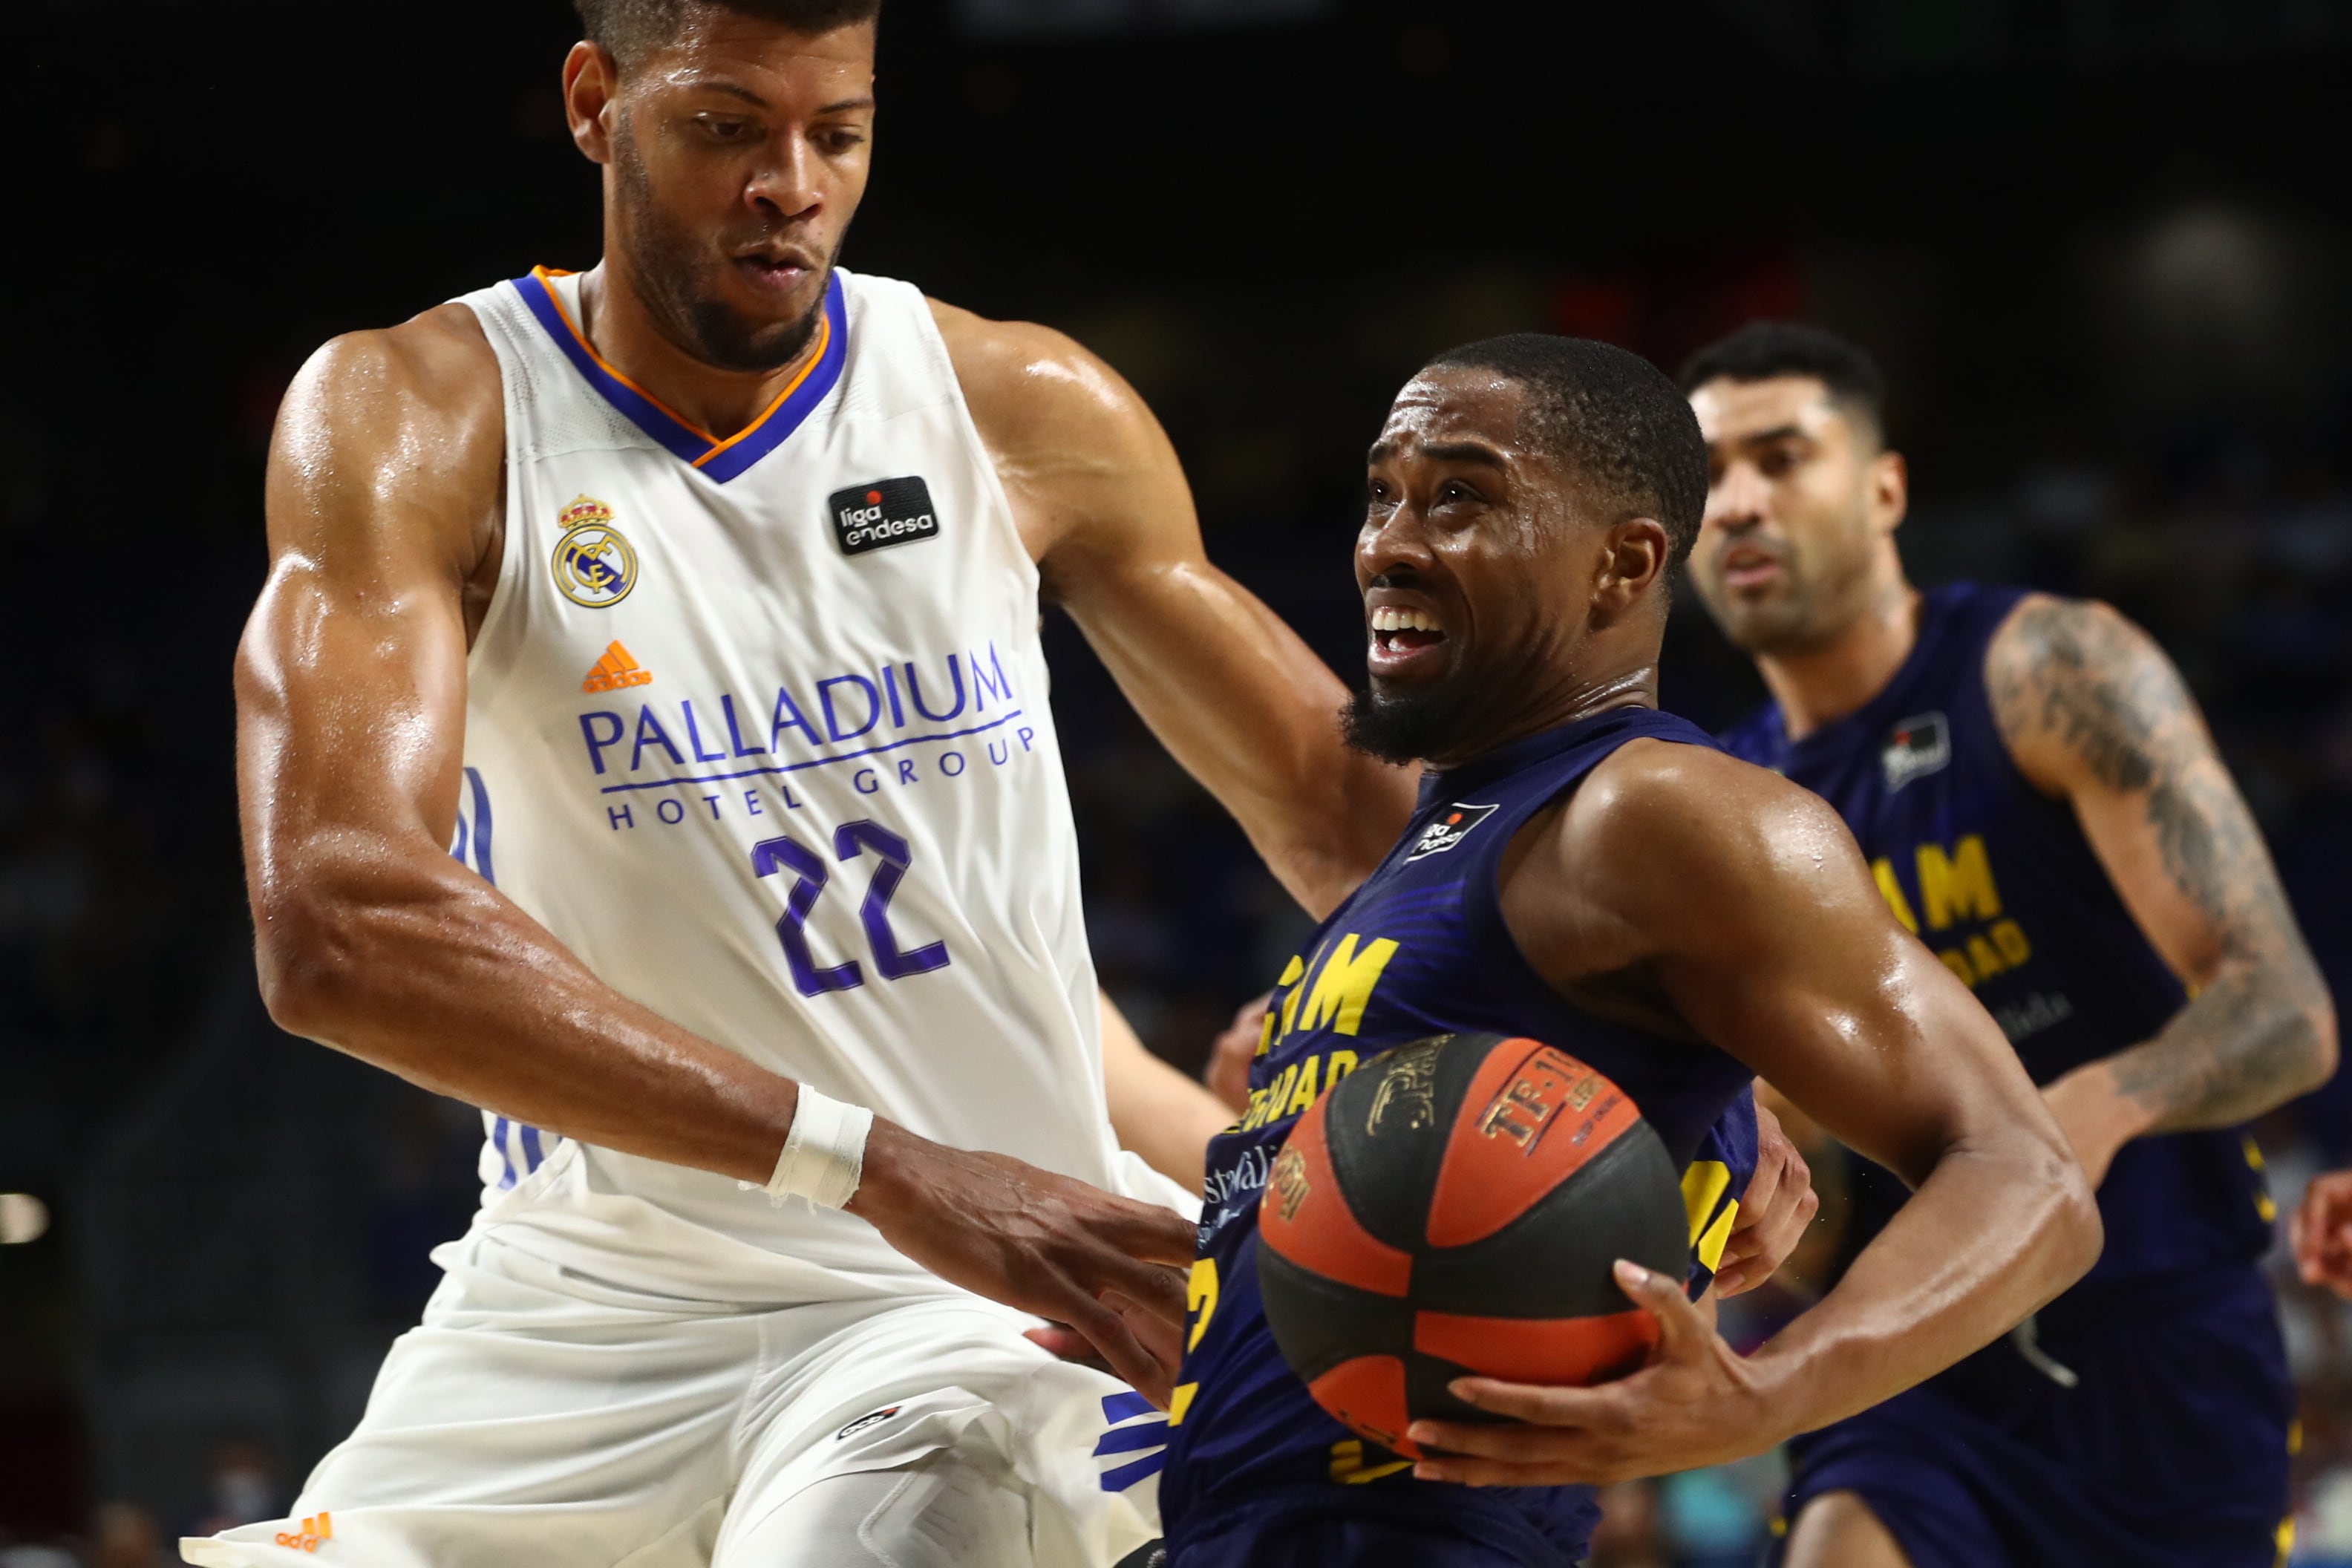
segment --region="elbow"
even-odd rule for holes
[[[2315,976],[2311,997],[2301,1011],[2308,1040],[2304,1079],[2297,1093],[2307,1093],[2323,1086],[2335,1076],[2340,1058],[2336,1012],[2325,983]]]
[[[2063,1166],[2053,1224],[2053,1279],[2050,1293],[2053,1297],[2080,1280],[2096,1262],[2104,1247],[2104,1223],[2093,1189],[2079,1163],[2069,1153],[2062,1157]]]
[[[281,890],[255,900],[256,965],[261,996],[272,1022],[291,1035],[331,1043],[338,1038],[355,1002],[353,979],[360,967],[352,960],[359,915],[340,901],[326,896]]]

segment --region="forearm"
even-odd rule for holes
[[[1335,675],[1273,612],[1206,562],[1194,561],[1150,567],[1149,584],[1087,584],[1068,601],[1086,636],[1132,705],[1177,761],[1231,813],[1285,889],[1311,913],[1322,917],[1375,868],[1412,815],[1416,776],[1346,748],[1339,720],[1349,692]]]
[[[263,892],[255,900],[264,992],[283,1025],[429,1089],[581,1142],[763,1184],[771,1176],[797,1105],[797,1085],[665,1020],[606,985],[523,910],[450,858],[423,845],[360,857],[364,866],[318,865],[286,879],[305,890]]]
[[[2077,1144],[2095,1156],[2134,1135],[2233,1125],[2315,1087],[2332,1073],[2336,1054],[2333,1010],[2250,808],[2237,789],[2179,674],[2145,633],[2105,606],[2036,597],[2024,601],[1996,635],[1987,652],[1987,687],[2005,744],[2025,777],[2070,805],[2101,865],[2141,931],[2176,973],[2199,979],[2197,994],[2157,1037],[2071,1075],[2049,1090]]]
[[[2035,1139],[2007,1137],[1952,1148],[1827,1296],[1749,1359],[1765,1381],[1784,1436],[1820,1426],[1871,1406],[1942,1370],[2005,1332],[2080,1278],[2100,1251],[2100,1220],[2080,1172],[2060,1151]]]
[[[2095,1064],[2095,1069],[2130,1113],[2136,1135],[2234,1126],[2323,1084],[2333,1072],[2336,1052],[2333,1010],[2324,985],[2307,959],[2298,963],[2226,965],[2155,1037]]]

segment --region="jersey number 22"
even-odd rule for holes
[[[947,967],[950,961],[943,942],[933,942],[909,951],[903,950],[889,924],[888,905],[911,862],[911,848],[904,838],[871,821],[845,823],[833,836],[835,858],[845,864],[871,848],[880,859],[859,911],[877,971],[891,981]],[[751,850],[754,873],[762,879],[788,869],[797,875],[775,929],[798,991],[809,997],[863,985],[864,971],[856,960],[820,968],[814,961],[805,930],[807,920],[830,879],[830,868],[814,852],[790,837],[775,837],[757,843]]]

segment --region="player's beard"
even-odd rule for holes
[[[619,208],[621,243],[627,254],[640,300],[662,334],[681,350],[718,370],[760,373],[782,369],[803,351],[818,328],[826,294],[821,286],[804,315],[784,322],[752,321],[698,283],[712,263],[709,237],[669,221],[658,203],[638,146],[625,118],[614,136],[614,162],[623,189]],[[828,258],[824,269],[828,277],[834,258]]]
[[[1749,657],[1765,657],[1802,647],[1817,640],[1817,588],[1811,581],[1799,575],[1799,561],[1792,555],[1783,569],[1788,573],[1786,591],[1778,598],[1761,605],[1742,605],[1727,595],[1701,595],[1712,618],[1729,642]]]
[[[1422,689],[1383,696],[1368,688],[1355,691],[1340,716],[1347,745],[1385,763],[1403,764],[1433,758],[1459,756],[1483,732],[1491,732],[1491,701],[1481,700],[1482,683],[1457,669]]]

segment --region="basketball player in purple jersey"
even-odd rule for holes
[[[2146,634],[2105,605],[1961,583],[1921,594],[1908,583],[1895,542],[1906,502],[1907,469],[1885,439],[1878,372],[1853,345],[1809,327],[1759,323],[1696,355],[1683,375],[1708,442],[1712,489],[1691,573],[1706,605],[1732,641],[1755,657],[1773,700],[1724,742],[1825,796],[1856,834],[1888,906],[1996,1016],[2098,1188],[2105,1249],[2090,1276],[2009,1337],[1918,1388],[1794,1443],[1786,1568],[2052,1568],[2110,1562],[2172,1568],[2265,1568],[2284,1555],[2292,1388],[2261,1256],[2271,1245],[2273,1209],[2243,1122],[2326,1080],[2336,1058],[2335,1013],[2256,829],[2178,672]],[[1854,1163],[1853,1242],[1865,1241],[1906,1207],[1902,1185],[1875,1164]],[[2325,1188],[2305,1225],[2305,1268],[2319,1275]]]
[[[2082,1172],[1986,1010],[1892,918],[1850,836],[1821,799],[1724,752],[1654,702],[1670,571],[1699,531],[1706,459],[1697,424],[1673,383],[1636,356],[1594,342],[1520,333],[1448,352],[1405,384],[1371,450],[1354,567],[1365,610],[1369,690],[1351,710],[1351,737],[1373,755],[1426,763],[1419,808],[1388,854],[1284,970],[1251,1079],[1252,1111],[1214,1142],[1163,1500],[1171,1568],[1565,1568],[1582,1560],[1596,1515],[1594,1485],[1736,1458],[1882,1400],[1983,1345],[2082,1274],[2096,1252],[2097,1228]],[[1258,1289],[1258,1216],[1281,1142],[1318,1091],[1378,1052],[1442,1031],[1517,1033],[1557,1044],[1625,1089],[1682,1166],[1760,1070],[1804,1110],[1898,1166],[1919,1192],[1835,1290],[1748,1359],[1731,1351],[1685,1292],[1694,1280],[1618,1264],[1618,1284],[1663,1324],[1661,1354],[1638,1373],[1593,1389],[1534,1391],[1573,1433],[1417,1421],[1406,1436],[1431,1455],[1415,1467],[1358,1438],[1320,1408],[1276,1350]],[[1521,1399],[1473,1377],[1454,1391],[1507,1415]],[[1542,1464],[1477,1458],[1520,1445],[1541,1451]]]

